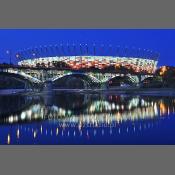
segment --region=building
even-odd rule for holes
[[[23,51],[18,52],[16,55],[19,60],[17,64],[24,67],[41,68],[55,68],[73,70],[97,70],[101,71],[105,70],[110,72],[110,70],[117,71],[124,68],[127,70],[131,70],[134,73],[140,73],[151,74],[155,72],[158,61],[158,54],[151,51],[138,49],[132,49],[116,47],[108,46],[110,47],[91,45],[83,45],[81,44],[77,46],[75,45],[68,45],[64,46],[62,45],[58,46],[58,45],[46,47],[42,47],[31,49],[27,49]]]

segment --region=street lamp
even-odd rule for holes
[[[11,50],[6,50],[6,54],[9,55],[9,62],[11,65]]]
[[[16,57],[18,60],[20,56],[17,52]]]

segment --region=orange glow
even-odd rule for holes
[[[160,68],[160,75],[164,75],[167,70],[167,68],[168,67],[164,66]]]
[[[116,64],[115,66],[116,70],[118,68],[120,68],[120,64]]]
[[[161,102],[160,105],[160,112],[161,114],[165,114],[167,110],[165,104]]]

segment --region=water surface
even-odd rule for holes
[[[58,92],[54,94],[42,95],[35,94],[31,96],[23,95],[0,95],[0,144],[175,144],[175,97],[147,96],[134,96],[111,94],[100,94],[80,93]]]

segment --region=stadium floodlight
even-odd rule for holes
[[[59,47],[58,45],[55,45],[56,55],[59,56],[60,56],[60,52]]]
[[[73,42],[73,50],[75,56],[76,54],[76,46]]]
[[[86,52],[88,56],[89,53],[88,44],[86,44]]]
[[[62,43],[60,45],[62,54],[65,55],[64,47]]]
[[[101,44],[101,52],[103,56],[105,52],[104,51],[104,44]]]
[[[71,54],[71,51],[70,46],[67,42],[67,46],[68,54]]]
[[[94,42],[93,46],[93,50],[95,56],[96,54],[96,46]]]
[[[112,48],[112,45],[110,43],[109,45],[109,55],[113,55],[112,50],[113,52]]]
[[[128,49],[127,45],[124,49],[124,55],[126,58],[128,53]]]
[[[83,55],[82,44],[79,45],[80,49],[80,54]]]
[[[120,47],[119,44],[116,48],[116,54],[114,55],[119,56],[120,54]]]

